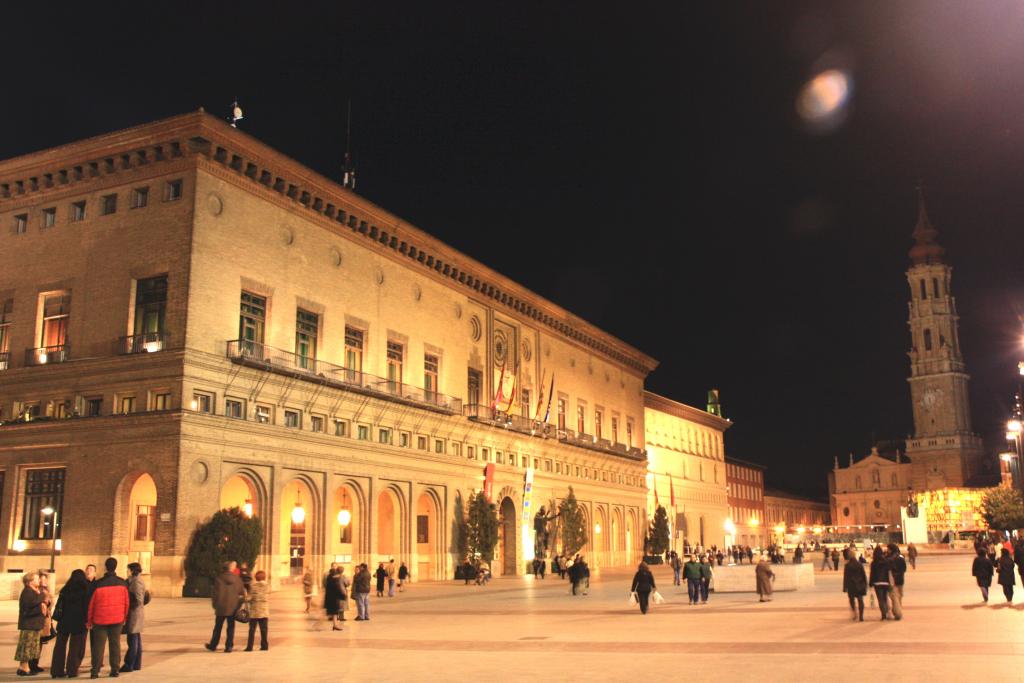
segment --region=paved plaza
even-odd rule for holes
[[[142,672],[121,675],[131,681],[454,680],[625,680],[697,677],[701,680],[847,680],[965,680],[983,671],[985,680],[1024,680],[1024,590],[1019,590],[1013,606],[1004,605],[1000,591],[994,589],[990,606],[983,606],[970,574],[970,555],[921,557],[918,570],[908,572],[903,622],[880,622],[877,610],[866,610],[864,623],[851,623],[839,573],[817,573],[815,589],[777,594],[772,602],[759,604],[755,594],[712,595],[708,606],[687,606],[685,590],[673,587],[668,569],[656,568],[657,583],[667,601],[645,616],[627,605],[628,576],[624,570],[606,571],[593,580],[589,596],[570,597],[567,584],[556,577],[496,579],[485,587],[455,583],[418,584],[392,599],[372,598],[370,623],[346,622],[344,631],[314,630],[302,612],[297,591],[276,592],[271,602],[270,651],[242,652],[247,626],[240,625],[233,654],[207,652],[201,645],[208,639],[213,616],[207,600],[157,599],[147,608]],[[0,602],[1,639],[10,661],[0,680],[15,680],[16,603]],[[48,667],[51,648],[45,647],[43,665]]]

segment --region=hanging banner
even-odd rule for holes
[[[534,470],[530,468],[526,470],[524,488],[522,508],[522,519],[525,524],[529,524],[532,518],[532,492],[534,477]]]
[[[495,466],[494,463],[488,463],[484,469],[484,492],[485,498],[488,502],[492,502],[492,498],[494,481]]]

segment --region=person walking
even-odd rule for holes
[[[387,572],[384,567],[382,561],[376,570],[374,575],[376,580],[376,597],[384,597],[384,583],[387,576]]]
[[[901,620],[903,615],[902,604],[907,564],[898,547],[894,542],[887,545],[888,552],[887,557],[891,581],[890,598],[893,617],[897,620]]]
[[[864,605],[864,597],[867,593],[868,579],[863,566],[852,552],[850,554],[844,568],[843,583],[843,590],[848,596],[850,608],[853,613],[853,621],[863,621]]]
[[[305,606],[304,613],[308,614],[311,608],[313,595],[314,595],[314,578],[312,568],[307,568],[304,573],[302,579],[303,595]]]
[[[343,630],[338,621],[338,615],[340,611],[341,594],[340,577],[336,565],[330,571],[324,581],[323,589],[324,601],[324,607],[326,615],[332,626],[332,630],[339,631]]]
[[[81,663],[84,658],[87,633],[86,627],[89,598],[89,583],[84,570],[76,569],[71,574],[67,582],[60,591],[54,611],[54,618],[57,622],[57,637],[52,657],[50,671],[53,678],[77,677]]]
[[[398,588],[399,592],[404,592],[404,585],[409,580],[410,574],[406,564],[402,562],[398,570]],[[541,578],[543,578],[543,571],[541,568]],[[543,561],[541,561],[540,566],[543,567]]]
[[[108,647],[112,678],[118,676],[120,663],[120,634],[128,616],[130,607],[127,583],[116,575],[117,562],[116,558],[108,558],[105,562],[105,575],[96,582],[89,604],[87,615],[87,626],[90,630],[91,678],[98,678],[103,659],[104,647]]]
[[[351,582],[348,576],[346,576],[344,566],[339,564],[338,577],[338,581],[341,594],[339,604],[339,621],[346,621],[345,614],[348,608],[348,602],[351,589]]]
[[[821,569],[823,571],[829,570],[831,567],[831,557],[829,549],[825,548],[823,552],[823,559]]]
[[[40,579],[38,573],[29,573],[22,575],[23,589],[19,598],[18,624],[19,636],[14,659],[20,663],[17,672],[17,676],[31,676],[40,673],[31,667],[31,662],[38,659],[41,651],[40,638],[40,632],[45,626],[47,614],[46,607],[46,597],[40,589]]]
[[[648,610],[650,594],[656,587],[655,580],[648,566],[645,562],[640,562],[632,581],[631,592],[636,593],[641,613],[646,614]]]
[[[223,572],[214,580],[213,591],[211,597],[212,605],[215,611],[215,622],[210,641],[204,645],[210,651],[215,651],[219,643],[222,629],[226,625],[226,634],[224,652],[228,653],[233,650],[235,625],[235,615],[245,596],[244,587],[240,578],[233,571],[235,562],[226,562],[223,566]],[[310,569],[309,575],[313,576]]]
[[[984,549],[979,548],[976,552],[976,556],[972,565],[972,576],[975,577],[983,598],[983,602],[987,603],[989,596],[989,590],[991,586],[995,568],[992,562],[986,554]]]
[[[567,571],[571,587],[571,595],[575,596],[578,594],[579,586],[581,579],[581,568],[579,554],[574,559],[572,565],[568,567]]]
[[[710,590],[710,586],[713,578],[713,566],[709,557],[701,557],[700,570],[701,575],[700,582],[700,590],[701,604],[706,604],[708,600]]]
[[[674,578],[673,581],[673,585],[677,586],[681,586],[682,563],[677,553],[673,551],[671,556],[670,565],[673,571]]]
[[[391,558],[386,569],[388,588],[388,597],[394,597],[395,591],[396,574],[397,572],[394,559]]]
[[[121,673],[141,670],[142,652],[142,646],[141,635],[144,622],[144,614],[145,606],[148,601],[146,586],[141,578],[142,568],[139,563],[134,562],[127,565],[130,575],[127,584],[129,596],[129,612],[126,625],[127,643],[127,651]]]
[[[753,549],[748,545],[745,549],[747,558],[749,564],[753,564]]]
[[[833,548],[831,552],[831,559],[833,567],[833,571],[838,571],[839,567],[840,555],[837,549]]]
[[[1015,567],[1010,553],[1006,548],[1002,548],[997,567],[998,577],[998,581],[1002,588],[1005,596],[1008,603],[1012,603],[1015,581],[1014,571]]]
[[[874,547],[870,569],[869,582],[875,592],[882,620],[887,620],[889,612],[889,594],[891,585],[890,578],[889,565],[881,546]]]
[[[590,583],[590,570],[588,565],[583,556],[580,556],[578,563],[580,566],[579,575],[582,586],[582,593],[584,596],[588,595]]]
[[[464,585],[469,585],[469,583],[474,574],[474,567],[468,558],[464,561],[462,570],[464,579]]]
[[[683,567],[683,576],[687,583],[687,588],[689,605],[694,605],[698,604],[700,595],[701,567],[695,556],[690,555]]]
[[[245,651],[249,652],[253,650],[256,629],[259,628],[260,636],[260,650],[269,650],[268,637],[269,605],[269,587],[266,572],[259,570],[255,574],[248,588],[247,594],[249,603],[249,627],[247,643]]]
[[[775,576],[770,564],[766,555],[762,554],[760,560],[755,569],[756,586],[760,602],[770,601],[773,591],[773,583]]]
[[[907,559],[912,569],[916,569],[916,562],[918,555],[918,550],[912,541],[907,547]]]
[[[357,610],[357,616],[354,621],[367,621],[370,619],[369,614],[369,597],[371,581],[371,575],[366,564],[362,563],[354,578],[353,588],[355,595]]]

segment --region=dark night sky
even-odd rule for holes
[[[914,185],[924,179],[931,216],[952,261],[977,428],[997,447],[1009,407],[1020,346],[1024,147],[1024,9],[1018,1],[973,3],[904,0],[898,3],[681,3],[672,11],[639,3],[464,3],[364,3],[285,4],[217,3],[216,10],[199,4],[16,3],[5,9],[4,64],[0,159],[194,109],[224,112],[237,93],[246,111],[243,129],[322,173],[336,178],[344,143],[344,104],[351,96],[360,193],[662,361],[647,387],[693,405],[703,405],[706,389],[717,385],[734,426],[726,439],[729,454],[769,465],[769,485],[820,493],[834,455],[863,454],[876,438],[900,438],[912,430],[907,383],[906,256],[916,212]],[[794,101],[805,80],[824,67],[846,67],[855,84],[843,124],[827,133],[808,129],[795,114]]]

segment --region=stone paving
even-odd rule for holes
[[[346,622],[344,632],[334,632],[302,614],[298,592],[282,591],[271,598],[270,651],[243,653],[248,626],[240,625],[233,654],[207,652],[202,646],[209,636],[212,619],[208,600],[156,599],[147,608],[142,672],[122,674],[122,680],[198,681],[457,680],[556,680],[620,681],[669,677],[720,681],[791,680],[825,677],[829,680],[957,681],[984,675],[984,680],[1024,680],[1024,590],[1019,584],[1013,605],[1006,605],[998,588],[986,607],[970,575],[969,555],[921,557],[917,570],[908,573],[902,622],[880,622],[878,610],[866,609],[864,624],[851,621],[839,574],[817,572],[814,589],[776,594],[773,602],[759,603],[755,594],[712,595],[708,605],[689,607],[684,589],[673,587],[668,569],[655,568],[659,587],[667,601],[644,616],[626,603],[630,571],[606,570],[592,581],[590,595],[573,597],[558,577],[496,579],[485,587],[455,583],[417,584],[393,598],[371,598],[371,622]],[[0,602],[0,645],[12,659],[16,640],[16,603]],[[0,680],[15,680],[13,658]],[[45,647],[42,665],[48,668],[51,646]]]

